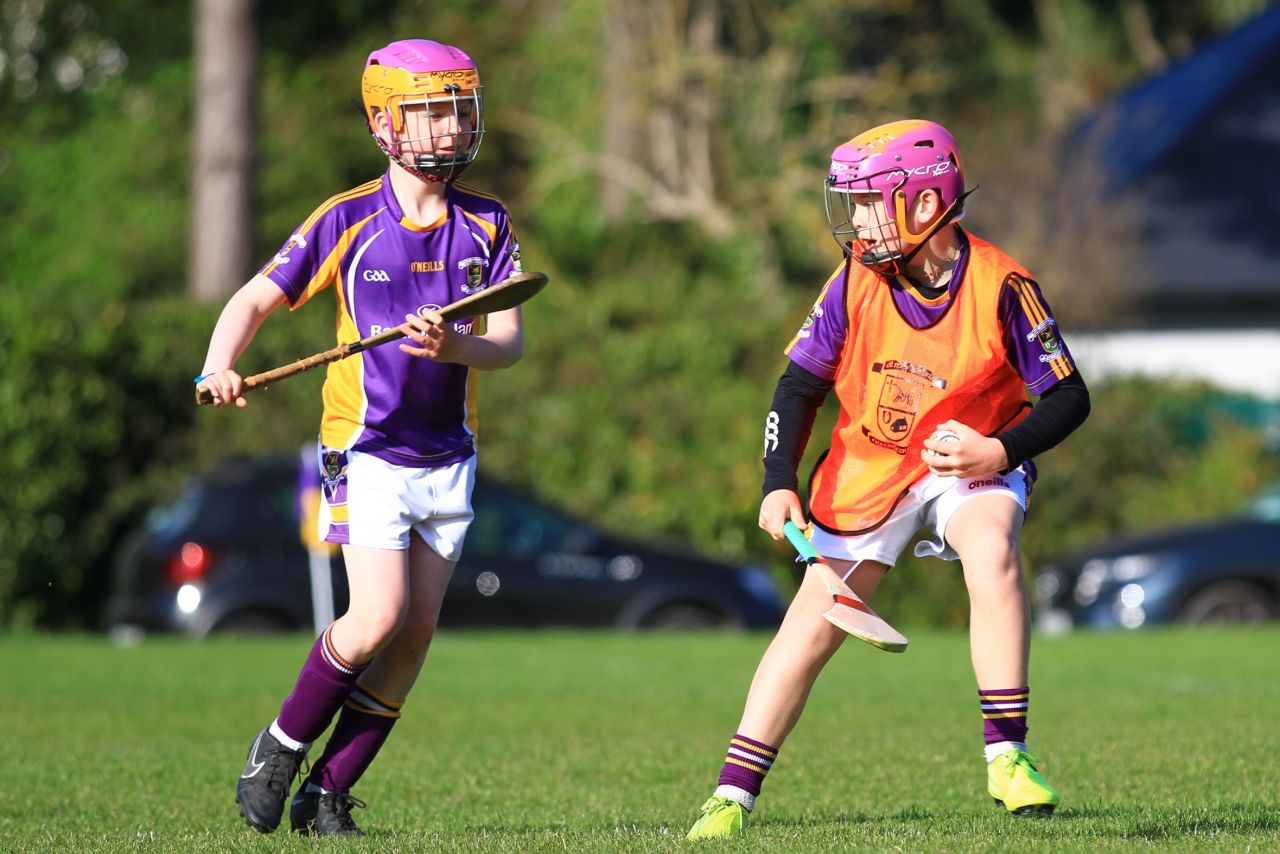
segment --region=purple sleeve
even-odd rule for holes
[[[847,263],[841,265],[826,282],[818,299],[805,319],[800,329],[784,351],[793,362],[820,378],[829,380],[835,377],[848,329],[846,303]]]
[[[1012,275],[1004,283],[1000,301],[1000,318],[1004,334],[1005,346],[1011,363],[1019,373],[1031,394],[1039,396],[1075,371],[1074,361],[1058,332],[1056,321],[1038,286],[1033,280]]]
[[[297,308],[304,294],[312,294],[328,283],[317,281],[322,263],[334,247],[332,239],[325,239],[333,230],[333,215],[331,211],[328,216],[323,216],[305,233],[300,229],[292,234],[274,256],[260,271],[278,285],[285,295],[291,308]]]

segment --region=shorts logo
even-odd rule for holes
[[[325,450],[321,459],[324,478],[330,482],[337,481],[345,472],[346,468],[344,456],[342,452],[334,450]]]
[[[1008,481],[999,477],[994,477],[970,482],[967,487],[970,491],[992,487],[997,487],[1007,489],[1011,488]]]
[[[385,270],[377,269],[367,269],[362,272],[362,279],[367,282],[379,282],[388,283],[391,281],[389,275]]]
[[[458,269],[465,270],[467,278],[466,283],[461,286],[462,291],[468,295],[482,290],[485,286],[483,282],[485,270],[490,265],[487,259],[479,257],[470,257],[458,262]]]

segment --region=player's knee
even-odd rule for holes
[[[436,625],[436,619],[418,618],[411,615],[402,625],[397,636],[397,642],[405,648],[421,654],[428,648],[434,636]]]
[[[1016,539],[999,532],[991,532],[971,539],[960,553],[961,561],[965,568],[966,577],[977,574],[992,582],[1010,584],[1020,584],[1022,570],[1019,547]]]
[[[352,638],[353,643],[359,646],[362,652],[371,657],[383,649],[397,636],[405,622],[405,612],[403,608],[398,609],[379,602],[377,606],[354,609],[344,617],[349,623],[345,634]]]

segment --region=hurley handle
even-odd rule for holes
[[[783,532],[788,540],[805,562],[810,564],[822,560],[809,541],[794,523],[789,520],[783,525]]]

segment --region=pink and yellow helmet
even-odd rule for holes
[[[943,126],[927,120],[900,120],[865,131],[834,149],[826,181],[827,215],[834,236],[844,250],[863,265],[883,275],[898,275],[925,242],[946,224],[962,217],[966,192],[963,166],[957,142]],[[875,240],[859,239],[853,224],[853,203],[859,194],[877,194],[882,201],[886,219],[875,226]],[[911,232],[908,214],[919,192],[930,188],[938,192],[944,211],[919,234]]]
[[[423,39],[397,40],[369,54],[362,78],[362,99],[369,126],[379,144],[392,160],[425,180],[447,182],[457,178],[478,154],[484,131],[480,80],[475,63],[466,53],[455,47]],[[437,152],[437,142],[443,135],[406,139],[406,107],[439,103],[451,104],[458,125],[457,142],[452,151]],[[387,117],[391,140],[389,144],[374,132],[376,116],[381,113]],[[423,143],[429,150],[424,153],[405,150],[410,143]]]

